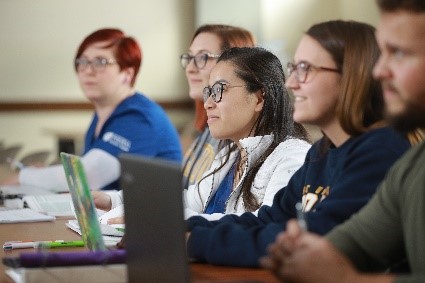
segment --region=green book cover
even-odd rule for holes
[[[63,165],[76,215],[80,227],[83,240],[86,246],[91,250],[97,251],[100,250],[106,250],[106,247],[104,243],[95,207],[88,183],[84,168],[79,156],[74,155],[61,152],[61,160]]]

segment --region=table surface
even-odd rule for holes
[[[65,240],[67,241],[80,239],[80,236],[65,226],[67,219],[58,219],[52,222],[25,223],[5,224],[0,224],[0,243],[2,244],[7,241],[36,241],[47,240],[51,241],[58,240]],[[234,282],[279,282],[272,274],[265,270],[250,268],[243,268],[225,267],[196,263],[191,263],[190,267],[192,282]],[[30,252],[29,248],[9,251],[1,251],[1,258],[8,256],[17,256],[21,251]],[[0,264],[0,282],[11,282],[4,272],[5,268],[3,264]],[[64,248],[60,249],[52,249],[48,251],[51,252],[67,250],[76,250],[85,248]]]

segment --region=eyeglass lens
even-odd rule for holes
[[[333,68],[313,65],[307,62],[300,62],[296,64],[288,63],[287,65],[287,69],[289,76],[294,72],[295,72],[295,76],[296,80],[300,83],[304,83],[307,79],[308,73],[309,73],[311,69],[313,69],[317,71],[322,71],[333,72],[341,74],[341,70],[337,68]]]
[[[306,81],[308,71],[310,67],[310,65],[305,62],[301,62],[297,64],[289,63],[287,65],[287,69],[289,77],[292,73],[296,72],[295,73],[295,77],[298,82],[302,83]]]
[[[211,97],[213,101],[217,103],[221,101],[223,92],[224,84],[217,82],[211,87],[205,87],[203,92],[204,96],[204,101],[205,101],[210,97]]]
[[[197,68],[200,69],[204,68],[208,60],[209,56],[208,54],[204,53],[198,54],[194,56],[191,55],[186,53],[186,54],[181,55],[181,64],[184,69],[189,65],[191,60],[194,59],[194,63]]]
[[[90,65],[97,71],[101,71],[105,69],[107,65],[113,64],[116,62],[113,60],[109,60],[106,58],[102,57],[98,57],[92,60],[88,60],[87,58],[80,58],[76,59],[75,63],[78,71],[83,71]]]

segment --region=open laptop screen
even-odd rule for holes
[[[181,164],[157,159],[125,154],[120,156],[121,168],[121,187],[123,188],[126,231],[126,242],[128,273],[129,282],[189,282],[188,262],[186,254],[185,241],[185,223],[183,215],[182,182]]]

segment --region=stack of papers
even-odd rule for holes
[[[32,222],[36,222],[51,221],[55,220],[55,217],[50,215],[46,215],[38,212],[34,210],[28,208],[18,209],[10,209],[4,207],[0,209],[0,223],[9,223]]]
[[[72,207],[71,201],[71,197],[69,193],[65,193],[63,194],[58,194],[36,195],[31,195],[23,197],[23,200],[26,206],[39,212],[55,216],[74,216],[74,213]]]
[[[51,190],[34,186],[24,185],[9,185],[11,186],[2,185],[0,188],[0,199],[3,200],[3,206],[16,209],[27,207],[44,214],[55,216],[74,216],[74,214],[71,205],[71,199],[69,192],[61,194],[56,192],[60,190]]]
[[[19,195],[41,195],[59,193],[63,192],[67,192],[70,190],[67,188],[49,189],[36,186],[28,185],[1,185],[0,188],[0,193],[2,196]]]
[[[124,225],[122,224],[116,224],[112,225],[100,224],[100,226],[104,241],[106,246],[114,246],[119,242],[120,242],[122,237],[124,234]],[[81,231],[77,220],[69,220],[66,224],[67,227],[81,235]]]

